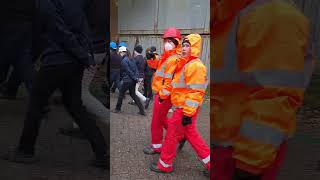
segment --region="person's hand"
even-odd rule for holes
[[[182,118],[182,125],[185,126],[187,125],[192,124],[192,117],[186,116],[184,115]]]
[[[163,101],[164,100],[160,98],[162,97],[158,96],[158,99],[159,103],[162,103]]]

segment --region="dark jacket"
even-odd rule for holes
[[[95,63],[92,54],[93,54],[92,45],[89,36],[90,33],[87,18],[87,9],[89,1],[87,0],[37,0],[36,8],[38,31],[41,36],[41,41],[40,39],[42,50],[42,61],[43,65],[53,65],[69,63],[79,63],[84,66],[95,65]]]
[[[121,77],[120,77],[124,84],[125,83],[134,83],[138,82],[138,71],[136,65],[134,61],[129,59],[127,55],[126,54],[123,58],[121,62]]]
[[[139,56],[135,56],[134,59],[135,62],[139,73],[139,78],[144,78],[145,74],[144,74],[145,72],[146,62],[145,58],[141,55],[137,55]]]
[[[1,26],[2,28],[7,25],[14,24],[19,24],[25,22],[31,22],[33,17],[34,10],[35,4],[35,0],[11,0],[7,1],[2,1],[1,5],[0,6],[0,10],[1,14],[0,19]]]
[[[110,68],[114,70],[120,70],[121,66],[122,57],[118,54],[117,55],[116,51],[111,51],[110,56]]]
[[[88,17],[90,27],[92,34],[91,32],[91,37],[93,41],[93,45],[94,53],[104,53],[108,51],[107,39],[109,39],[109,28],[109,5],[108,1],[104,0],[91,0],[91,4],[89,8]]]

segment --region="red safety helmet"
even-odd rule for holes
[[[164,39],[166,38],[170,38],[170,37],[179,39],[181,38],[181,34],[179,30],[177,28],[173,27],[170,27],[166,29],[162,38]]]

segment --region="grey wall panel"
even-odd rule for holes
[[[119,0],[118,11],[118,28],[120,31],[125,30],[134,30],[132,31],[140,30],[149,31],[154,29],[155,14],[157,6],[157,0]]]
[[[195,32],[200,33],[209,33],[210,9],[209,0],[119,0],[119,9],[118,13],[119,21],[119,34],[162,34],[164,29],[171,26],[174,26],[182,30],[186,30],[185,33]]]

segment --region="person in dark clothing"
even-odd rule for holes
[[[118,54],[117,53],[117,46],[115,42],[111,42],[110,45],[110,80],[111,92],[115,92],[115,91],[117,87],[119,91],[120,89],[120,73],[121,63],[122,57]]]
[[[134,57],[133,59],[136,64],[138,71],[139,82],[137,84],[136,82],[135,92],[137,96],[138,96],[141,101],[145,103],[145,108],[147,109],[149,105],[150,101],[150,98],[146,98],[142,93],[140,93],[139,89],[142,84],[143,81],[145,77],[145,71],[146,61],[142,54],[143,49],[141,45],[136,45],[134,49]],[[135,104],[135,101],[131,101],[133,102],[129,102],[129,104]]]
[[[0,61],[0,67],[2,83],[6,79],[10,68],[12,65],[15,71],[15,75],[18,79],[18,81],[24,82],[27,89],[30,94],[33,76],[35,72],[32,61],[33,60],[32,45],[32,28],[34,13],[34,0],[27,0],[23,1],[17,0],[12,0],[1,4],[1,13],[3,14],[0,18],[1,25],[0,34],[0,46],[2,51]],[[1,94],[1,98],[10,98],[8,95],[6,83],[3,86]]]
[[[11,73],[9,78],[7,82],[4,83],[0,91],[0,98],[11,99],[16,99],[19,88],[21,84],[22,83],[18,73],[16,69],[14,69],[12,73]]]
[[[152,80],[154,72],[155,74],[156,69],[155,69],[147,64],[146,65],[145,71],[144,88],[144,96],[149,98],[152,99],[153,99],[152,84]],[[152,61],[157,59],[156,47],[152,46],[146,50],[146,60],[148,61]]]
[[[82,104],[81,97],[81,84],[84,68],[92,68],[95,64],[92,53],[90,42],[87,37],[88,27],[86,21],[85,14],[89,1],[85,0],[37,0],[36,3],[37,22],[43,43],[43,52],[41,56],[42,65],[34,81],[23,129],[17,149],[13,152],[7,153],[3,158],[10,161],[24,163],[31,163],[37,161],[35,157],[35,146],[43,114],[43,108],[47,103],[50,96],[58,89],[62,92],[63,100],[65,107],[88,139],[95,154],[94,166],[102,168],[107,168],[107,145],[101,132],[96,125],[94,120],[89,116]]]
[[[135,86],[137,82],[139,82],[138,70],[134,61],[129,59],[126,53],[127,51],[126,47],[119,47],[119,52],[123,59],[122,58],[121,65],[121,78],[122,84],[120,90],[118,99],[116,107],[114,111],[112,112],[116,113],[120,113],[121,111],[122,102],[126,91],[129,90],[130,95],[137,104],[140,111],[137,113],[141,115],[146,115],[143,107],[140,101],[135,92]]]

